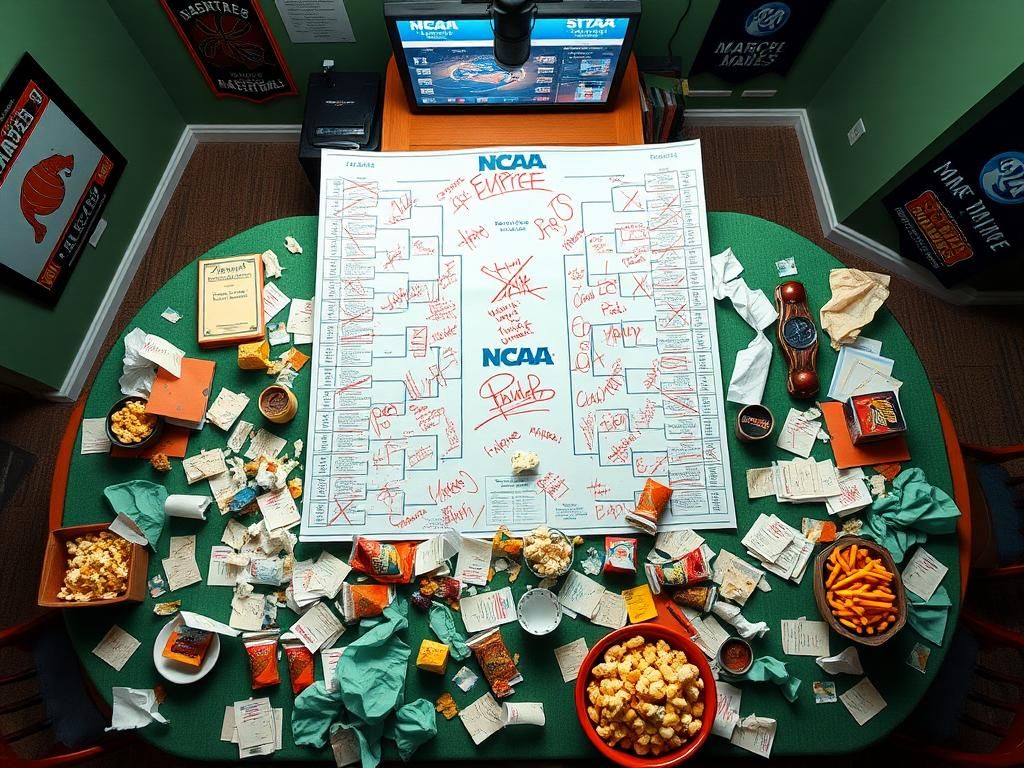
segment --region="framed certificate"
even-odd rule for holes
[[[263,314],[263,264],[260,254],[248,254],[215,259],[200,259],[198,263],[197,334],[200,347],[226,346],[264,339],[265,325]]]

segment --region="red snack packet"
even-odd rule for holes
[[[277,664],[277,650],[279,635],[279,630],[268,630],[259,632],[245,633],[241,637],[250,662],[251,682],[251,689],[267,687],[279,684],[280,680]]]
[[[605,540],[605,562],[603,570],[606,573],[628,573],[635,574],[637,569],[637,540],[633,538],[607,536]]]
[[[415,544],[408,542],[381,542],[357,536],[354,540],[350,564],[353,569],[367,574],[377,581],[385,583],[408,583],[412,581]]]
[[[648,477],[639,499],[633,512],[627,513],[626,521],[652,535],[656,534],[658,521],[672,494],[672,489]]]
[[[645,569],[650,587],[655,594],[659,594],[663,586],[685,586],[697,584],[709,580],[712,574],[711,568],[706,560],[702,551],[698,548],[677,558],[661,564],[646,564]]]
[[[499,698],[509,696],[514,692],[512,685],[523,680],[503,640],[499,627],[476,634],[467,640],[467,645],[473,652],[495,696]]]
[[[281,642],[285,652],[291,684],[292,691],[295,696],[314,682],[314,659],[312,654],[305,646],[297,636],[289,634],[281,637]]]
[[[353,585],[342,583],[341,608],[345,623],[354,623],[364,618],[382,615],[383,611],[394,599],[394,587],[386,585],[375,585],[371,584]]]

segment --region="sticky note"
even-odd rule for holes
[[[656,618],[658,613],[650,587],[646,584],[629,589],[623,590],[622,595],[625,600],[630,623],[637,623]]]
[[[449,655],[449,646],[428,639],[424,639],[420,646],[417,657],[416,664],[419,669],[441,675],[445,673]]]

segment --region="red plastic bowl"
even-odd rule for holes
[[[715,716],[717,701],[715,682],[709,665],[704,655],[692,641],[680,633],[662,625],[650,623],[634,624],[613,631],[600,640],[589,652],[582,663],[576,683],[575,694],[576,713],[583,730],[597,750],[610,761],[628,768],[667,768],[681,764],[695,755],[710,735]],[[585,694],[592,668],[602,661],[605,651],[614,644],[623,642],[638,634],[643,636],[647,641],[664,640],[674,649],[684,651],[689,662],[698,666],[700,676],[704,681],[704,713],[702,717],[702,728],[696,737],[677,749],[657,756],[639,756],[634,753],[608,746],[598,735],[586,712],[589,703]]]

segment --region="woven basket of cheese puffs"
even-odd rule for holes
[[[692,641],[670,628],[654,624],[644,623],[615,630],[594,645],[581,665],[575,692],[577,713],[587,737],[605,757],[618,764],[635,768],[666,768],[683,762],[693,755],[707,739],[714,721],[716,701],[715,682],[705,657]]]
[[[822,617],[838,635],[863,645],[876,646],[883,644],[904,626],[907,618],[906,601],[900,574],[889,551],[874,541],[859,537],[844,536],[818,554],[815,562],[814,583],[815,598]]]

